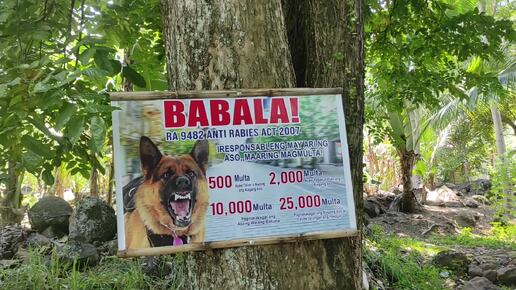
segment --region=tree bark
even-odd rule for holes
[[[18,167],[14,161],[8,161],[8,167],[7,176],[5,184],[5,191],[2,197],[3,197],[0,204],[0,226],[8,224],[19,224],[23,217],[24,212],[21,208],[21,203],[22,199],[21,192],[21,184],[23,180],[24,173],[20,171]]]
[[[195,1],[162,0],[162,15],[168,67],[169,85],[171,89],[212,89],[293,87],[296,83],[280,0],[248,1],[229,0]],[[360,289],[360,238],[355,239],[323,240],[285,244],[217,250],[210,254],[201,252],[184,254],[184,263],[178,267],[186,275],[184,289]],[[344,83],[341,79],[327,85],[345,87],[346,113],[363,107],[361,73],[362,47],[361,23],[354,23],[359,15],[353,3],[345,6],[353,26],[349,32],[352,36],[349,45],[354,49],[348,53],[345,47],[339,47],[349,55],[343,62],[347,64]],[[354,181],[360,180],[354,189],[356,194],[359,190],[361,201],[362,149],[361,144],[350,144],[350,152],[357,152],[357,155],[351,155]],[[363,117],[351,119],[347,123],[348,135],[361,136]],[[354,117],[359,111],[347,116]]]
[[[402,180],[403,190],[401,204],[401,211],[407,213],[414,213],[416,208],[416,202],[412,186],[412,171],[415,157],[415,153],[411,150],[402,149],[398,152],[400,159],[401,170],[402,176]]]
[[[293,57],[297,83],[312,87],[343,87],[343,102],[346,119],[346,126],[355,202],[357,206],[357,226],[361,226],[363,195],[363,135],[364,113],[364,88],[363,84],[364,74],[362,1],[336,0],[305,0],[301,1],[289,0],[284,0],[290,46]],[[353,273],[345,284],[345,288],[356,289],[361,288],[361,236],[349,238],[323,241],[343,253],[335,258],[344,264],[348,262],[345,271]]]
[[[497,154],[499,157],[504,155],[506,151],[506,146],[504,137],[503,132],[503,125],[501,115],[496,105],[492,105],[490,109],[491,109],[492,116],[494,127],[495,133],[495,137],[497,148]]]
[[[99,197],[99,177],[98,170],[94,165],[91,170],[91,173],[89,181],[90,189],[90,196],[95,197]]]

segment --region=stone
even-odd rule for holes
[[[449,188],[449,187],[445,185],[433,191],[430,191],[427,193],[426,202],[427,205],[439,206],[444,205],[448,207],[461,207],[462,205],[460,198],[455,191]]]
[[[35,248],[46,247],[52,246],[52,242],[47,236],[34,232],[30,233],[24,243],[24,246],[27,247]]]
[[[118,250],[118,246],[117,239],[115,239],[110,241],[102,243],[101,242],[99,246],[97,246],[97,248],[100,254],[106,256],[111,256],[116,255],[116,254]]]
[[[28,264],[30,261],[30,255],[29,250],[21,247],[19,247],[18,250],[15,255],[15,258],[22,261],[24,264]]]
[[[474,214],[465,210],[462,211],[461,211],[455,216],[455,220],[460,227],[475,227],[476,223],[476,218]]]
[[[11,259],[17,251],[19,247],[25,239],[27,235],[24,229],[18,226],[13,226],[9,225],[0,229],[0,259]]]
[[[76,241],[72,241],[62,246],[57,248],[57,257],[63,262],[72,264],[76,258],[76,262],[79,267],[91,266],[95,266],[99,262],[100,258],[97,250],[94,245],[88,243],[84,243]]]
[[[474,182],[474,189],[476,194],[480,194],[484,195],[484,194],[488,193],[492,186],[492,184],[490,180],[486,179],[479,179],[475,181]]]
[[[482,263],[484,264],[480,264],[479,266],[482,270],[483,271],[492,270],[496,270],[498,268],[497,265],[490,263]]]
[[[364,201],[364,210],[370,218],[374,218],[377,217],[382,214],[385,213],[385,210],[384,210],[379,202],[373,199],[369,198]]]
[[[483,271],[481,276],[482,276],[486,278],[492,282],[495,283],[497,279],[497,271],[495,270],[487,270]]]
[[[15,268],[19,263],[19,261],[17,260],[0,260],[0,269],[8,269]]]
[[[473,265],[473,264],[468,267],[468,274],[471,278],[472,277],[482,276],[482,269],[477,265]]]
[[[380,212],[378,206],[374,203],[370,201],[366,200],[364,202],[364,210],[367,215],[371,218],[374,218],[380,215]]]
[[[70,218],[69,233],[70,231],[69,239],[79,241],[90,243],[95,242],[103,242],[112,240],[116,234],[116,218],[114,209],[101,199],[90,197],[85,197],[78,201],[75,210]]]
[[[468,281],[460,288],[458,289],[463,290],[499,290],[500,288],[495,285],[485,277],[474,277],[474,278]]]
[[[512,266],[508,266],[502,268],[497,271],[498,277],[498,282],[503,285],[511,287],[516,287],[516,267]]]
[[[479,195],[473,195],[469,198],[474,200],[480,204],[486,205],[490,205],[491,203],[485,196]]]
[[[462,253],[449,250],[447,250],[438,253],[432,260],[432,263],[437,266],[461,273],[466,273],[468,270],[468,266],[470,262],[466,255]]]
[[[471,198],[469,198],[464,201],[465,206],[472,208],[477,208],[479,207],[479,203],[475,200]]]
[[[141,266],[142,272],[146,275],[151,277],[162,278],[172,273],[173,268],[173,264],[165,260],[164,256],[148,256],[141,259]]]
[[[68,234],[69,218],[73,211],[72,207],[65,200],[58,197],[49,196],[41,198],[36,204],[30,208],[28,213],[29,221],[33,230],[35,230],[40,233],[47,230],[47,234],[51,237],[59,237]]]

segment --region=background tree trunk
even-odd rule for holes
[[[500,158],[501,157],[506,153],[506,148],[505,139],[503,133],[503,125],[501,115],[496,105],[492,105],[490,109],[491,111],[494,126],[495,136],[497,150],[497,154]]]
[[[296,84],[280,0],[250,1],[186,1],[162,0],[162,15],[168,65],[169,84],[171,89],[211,89],[292,87]],[[360,238],[329,241],[315,241],[256,247],[246,247],[222,250],[215,250],[212,254],[200,253],[186,253],[181,269],[187,276],[184,287],[188,289],[360,289]],[[363,122],[362,59],[361,8],[352,2],[339,9],[345,9],[347,26],[339,29],[348,29],[349,43],[340,49],[346,53],[342,66],[349,65],[344,72],[344,83],[336,77],[333,83],[312,83],[316,85],[344,86],[347,118],[348,137],[354,135],[359,144],[350,144],[350,152],[358,154],[352,156],[353,180],[359,182],[354,189],[356,195],[359,191],[361,202],[362,159],[362,126]],[[333,38],[338,35],[328,32]],[[340,25],[333,24],[332,29]]]
[[[94,165],[91,170],[91,173],[89,181],[90,193],[89,195],[93,197],[99,197],[99,177],[98,170]]]
[[[414,213],[416,208],[416,203],[415,196],[413,192],[412,181],[412,173],[415,156],[414,150],[409,151],[404,148],[401,150],[399,150],[398,155],[399,155],[401,168],[403,190],[400,211],[407,213]]]
[[[5,190],[2,195],[2,199],[0,205],[0,226],[8,224],[18,224],[22,220],[24,212],[21,206],[22,197],[21,194],[21,184],[23,180],[24,174],[13,160],[8,163],[8,172],[7,177],[5,180]]]

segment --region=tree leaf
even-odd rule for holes
[[[140,74],[130,66],[126,65],[123,69],[122,74],[122,76],[126,78],[132,83],[138,86],[138,87],[145,88],[146,86],[146,82],[143,76]]]
[[[37,172],[43,160],[40,156],[30,151],[26,152],[22,155],[22,164],[28,171],[33,172]]]
[[[48,185],[53,185],[55,180],[51,170],[47,169],[45,169],[42,173],[42,178],[44,182]]]
[[[84,117],[76,116],[74,116],[68,121],[66,131],[66,136],[70,141],[72,145],[77,141],[83,132],[84,130]]]
[[[121,69],[121,65],[120,62],[112,59],[109,59],[108,54],[106,51],[102,50],[96,50],[94,57],[95,63],[97,67],[108,72],[109,76],[113,76],[119,73]]]
[[[36,93],[41,93],[46,92],[52,88],[53,87],[49,85],[44,83],[44,81],[40,82],[38,82],[34,87],[33,92]]]
[[[90,146],[92,150],[96,152],[100,152],[102,148],[104,142],[106,131],[105,121],[101,118],[97,116],[93,116],[90,121],[90,129],[91,133]]]
[[[21,139],[23,145],[29,150],[38,155],[42,157],[50,158],[54,155],[52,151],[47,144],[45,144],[42,142],[29,135],[24,135]]]
[[[79,57],[79,61],[80,61],[82,65],[87,65],[90,59],[95,55],[96,51],[96,49],[92,47],[91,48],[87,48],[87,49],[83,51]]]
[[[55,129],[57,130],[61,130],[65,124],[69,121],[72,116],[76,111],[76,107],[75,104],[67,103],[66,103],[63,108],[59,111],[56,123],[56,125]]]

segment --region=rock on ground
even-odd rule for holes
[[[373,218],[378,216],[381,214],[385,213],[385,209],[383,209],[381,204],[377,201],[373,199],[369,198],[364,201],[364,210],[367,214],[369,217]]]
[[[94,245],[75,241],[72,241],[62,246],[57,248],[57,257],[63,262],[72,264],[76,258],[76,262],[79,267],[88,266],[94,266],[99,263],[100,258],[97,250]]]
[[[428,191],[426,199],[426,204],[431,205],[438,206],[457,207],[461,207],[462,203],[460,198],[455,191],[445,185],[433,191]]]
[[[459,289],[462,290],[499,290],[500,288],[495,285],[485,277],[476,277],[467,282]]]
[[[0,259],[11,259],[17,251],[21,243],[25,240],[26,236],[26,232],[21,227],[17,226],[9,226],[9,225],[0,229]]]
[[[462,253],[448,250],[440,252],[432,259],[432,263],[437,266],[447,268],[447,269],[463,273],[467,272],[470,261],[466,255]]]
[[[24,243],[24,246],[27,247],[37,248],[42,247],[47,247],[52,246],[52,242],[49,238],[44,235],[37,233],[33,232],[28,235],[27,238]]]
[[[96,241],[101,242],[109,241],[113,239],[116,233],[116,216],[113,208],[100,199],[92,197],[85,197],[78,201],[75,210],[70,218],[69,233],[70,231],[69,239],[91,243]]]
[[[469,198],[464,201],[465,206],[472,208],[478,208],[480,204],[475,200],[471,198]]]
[[[460,227],[475,227],[477,219],[477,217],[472,213],[468,211],[463,210],[459,212],[458,212],[455,218],[455,220]]]
[[[164,256],[147,256],[140,259],[140,265],[142,272],[146,275],[151,277],[162,278],[172,273],[173,269],[173,264],[165,259]]]
[[[509,267],[504,267],[500,269],[497,271],[499,283],[505,285],[505,286],[516,287],[516,267],[512,266],[507,266]]]
[[[40,233],[44,232],[49,237],[59,237],[68,233],[69,222],[69,218],[73,211],[72,207],[63,199],[50,196],[41,198],[35,205],[30,208],[28,215],[32,229]]]

